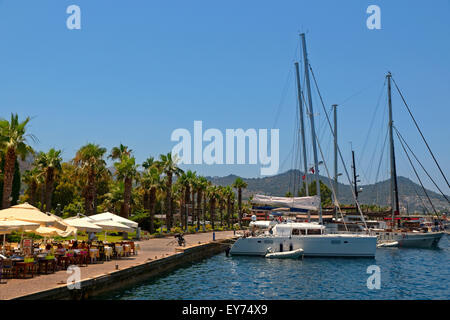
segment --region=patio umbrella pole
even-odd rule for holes
[[[23,235],[24,231],[22,228],[21,236],[20,247],[20,251],[23,252]]]

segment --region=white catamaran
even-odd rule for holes
[[[308,92],[308,110],[311,126],[312,142],[314,158],[314,169],[316,184],[317,196],[308,197],[273,197],[261,195],[256,195],[251,202],[276,206],[285,206],[302,209],[319,211],[319,223],[296,223],[292,222],[278,223],[274,221],[265,223],[269,226],[269,230],[259,235],[253,234],[247,237],[241,237],[235,242],[230,251],[231,255],[254,255],[265,256],[269,253],[273,254],[279,252],[300,252],[301,248],[303,256],[338,257],[375,257],[377,237],[363,234],[327,234],[326,228],[322,223],[322,208],[321,204],[318,161],[311,92],[309,78],[309,65],[307,56],[305,35],[301,33],[305,71],[305,79]],[[303,107],[299,81],[298,63],[296,63],[298,92],[300,112],[300,123],[305,171],[306,175],[306,154],[303,115]],[[258,224],[253,223],[254,227]]]

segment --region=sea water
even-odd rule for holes
[[[177,299],[181,300],[198,299],[250,299],[354,299],[358,300],[369,299],[450,299],[450,236],[444,235],[437,249],[390,248],[378,248],[374,259],[358,258],[306,258],[298,260],[284,259],[266,259],[262,257],[228,256],[223,253],[183,267],[164,275],[133,286],[109,293],[94,299],[132,300],[141,299]],[[374,275],[368,268],[375,265],[379,267],[380,285],[379,290],[368,284],[368,278]]]

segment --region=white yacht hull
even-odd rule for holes
[[[416,233],[410,232],[405,233],[397,232],[380,232],[378,236],[379,241],[398,241],[398,247],[413,248],[432,248],[437,246],[441,238],[445,232]]]
[[[303,249],[305,257],[309,256],[324,257],[367,257],[372,258],[375,256],[377,240],[377,236],[349,235],[301,235],[297,236],[268,236],[240,238],[235,242],[230,251],[231,255],[246,255],[265,256],[269,247],[274,252],[290,251],[299,249]]]

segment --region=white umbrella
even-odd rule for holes
[[[33,206],[27,203],[23,203],[25,204],[16,205],[6,209],[0,210],[0,218],[20,220],[22,221],[35,222],[40,224],[51,225],[55,224],[57,221],[57,219],[40,211],[40,210]]]
[[[92,222],[98,226],[100,226],[103,230],[107,231],[116,232],[133,232],[133,229],[129,227],[128,226],[115,221],[110,220],[107,220],[103,221],[98,221]]]
[[[30,222],[11,219],[2,219],[4,220],[0,220],[0,234],[3,234],[3,245],[5,242],[6,238],[6,234],[8,234],[12,232],[13,231],[22,231],[22,235],[21,238],[23,236],[23,232],[25,229],[30,230],[34,230],[40,227],[39,223],[34,223]]]
[[[95,224],[101,227],[105,230],[105,242],[106,240],[106,231],[117,232],[131,232],[134,230],[133,229],[125,225],[115,221],[109,220],[105,220],[107,221],[95,221]]]
[[[109,212],[104,212],[106,213],[97,214],[87,217],[86,217],[82,219],[87,219],[88,217],[88,221],[95,223],[95,222],[91,220],[102,221],[111,220],[127,226],[131,228],[135,229],[138,227],[138,223]]]
[[[39,223],[35,223],[31,222],[12,219],[4,219],[0,220],[0,231],[3,235],[3,244],[5,244],[6,240],[6,235],[7,233],[11,233],[13,231],[22,231],[21,234],[21,239],[20,243],[22,243],[23,234],[25,230],[35,230],[40,227]]]
[[[39,228],[40,224],[31,222],[24,221],[12,219],[2,219],[4,220],[0,220],[0,230],[8,231],[21,230],[34,230],[38,228]]]
[[[40,226],[40,227],[34,230],[33,232],[42,236],[47,237],[56,236],[67,237],[73,234],[76,234],[77,229],[73,227],[69,227],[68,230],[64,231],[54,227],[48,227]],[[26,230],[29,231],[31,230]]]
[[[103,231],[103,228],[93,223],[83,219],[78,218],[74,218],[74,219],[69,218],[64,220],[64,222],[71,226],[76,228],[81,231],[88,232],[92,232],[97,233]]]

